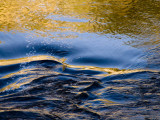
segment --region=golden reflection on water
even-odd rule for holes
[[[160,6],[160,2],[158,1],[146,0],[145,3],[140,0],[100,0],[102,1],[94,0],[52,0],[23,0],[19,1],[15,0],[1,0],[0,5],[0,31],[18,31],[22,32],[33,31],[43,36],[47,36],[54,37],[51,32],[60,31],[62,32],[70,30],[78,32],[84,32],[107,33],[119,34],[140,35],[150,37],[146,34],[152,34],[154,35],[159,34],[159,20],[160,16],[158,13]],[[78,19],[78,18],[87,20],[85,21],[74,21],[73,18]],[[71,20],[66,20],[70,17],[71,16]],[[60,19],[55,19],[57,18],[57,14]]]
[[[160,16],[159,12],[160,6],[160,1],[145,0],[145,2],[140,0],[86,0],[39,0],[23,0],[19,1],[15,0],[0,0],[0,31],[13,32],[28,32],[35,35],[45,37],[49,37],[52,39],[57,39],[76,38],[77,36],[72,33],[66,34],[62,34],[68,31],[80,32],[81,33],[86,32],[90,33],[107,34],[126,34],[134,38],[124,43],[137,48],[138,47],[153,49],[153,53],[157,53],[154,57],[149,56],[147,59],[149,63],[154,63],[150,61],[154,61],[159,64],[159,58],[160,54],[159,50],[153,48],[159,48],[160,44]],[[5,63],[1,61],[1,65]],[[107,69],[107,73],[111,71]],[[62,32],[57,34],[56,32]],[[133,39],[137,37],[139,39]],[[158,58],[155,60],[155,56]],[[95,69],[99,70],[98,68]]]
[[[27,62],[37,61],[42,60],[51,60],[56,61],[62,64],[60,66],[64,72],[65,68],[70,68],[75,69],[84,70],[99,71],[104,73],[102,74],[95,75],[95,77],[104,77],[114,75],[124,74],[140,72],[148,71],[153,72],[158,72],[160,71],[152,70],[137,69],[131,70],[123,69],[121,70],[117,68],[104,68],[92,66],[86,66],[70,65],[66,63],[65,62],[66,59],[65,58],[59,59],[52,56],[47,56],[41,55],[43,56],[36,56],[21,58],[17,59],[1,60],[0,61],[0,66],[5,66],[9,65],[18,64],[19,62],[19,64]],[[61,74],[59,73],[46,68],[34,68],[32,69],[24,69],[14,73],[11,73],[2,77],[3,78],[10,78],[16,75],[24,75],[26,76],[19,79],[19,80],[0,89],[0,92],[11,89],[16,89],[25,84],[29,83],[34,80],[38,78],[55,74]]]
[[[54,38],[53,32],[58,31],[63,32],[71,30],[71,31],[82,32],[100,33],[105,34],[109,33],[116,34],[124,34],[142,37],[142,40],[129,41],[127,44],[131,45],[135,47],[139,47],[157,45],[159,48],[160,40],[160,23],[159,25],[160,14],[158,13],[160,8],[160,1],[145,0],[145,2],[140,0],[86,0],[38,0],[23,0],[19,1],[15,0],[0,0],[0,31],[15,32],[17,31],[22,32],[33,32],[39,35]],[[122,70],[115,68],[103,68],[91,66],[82,66],[70,65],[65,63],[65,59],[58,59],[54,57],[50,56],[32,56],[34,57],[18,58],[19,59],[0,60],[0,66],[10,65],[15,64],[28,62],[42,60],[53,60],[62,63],[63,70],[65,70],[65,67],[84,70],[91,70],[104,72],[104,74],[97,75],[102,77],[111,75],[124,74],[136,72],[148,71],[146,70]],[[69,37],[73,38],[76,36],[65,36],[62,38]],[[148,40],[143,40],[144,37],[149,39]],[[9,74],[8,77],[13,75]],[[15,85],[11,86],[14,88]],[[67,19],[70,18],[70,20]]]
[[[18,72],[9,74],[1,78],[9,78],[15,75],[27,75],[27,77],[23,77],[19,79],[15,82],[8,85],[0,89],[0,93],[1,92],[8,90],[13,90],[21,87],[22,85],[27,84],[31,82],[36,79],[38,79],[38,78],[47,76],[51,75],[60,74],[57,72],[49,71],[46,69],[41,70],[43,69],[40,70],[42,71],[34,71],[37,69],[24,69],[26,70],[22,70]],[[30,75],[28,77],[28,74],[32,74]]]
[[[116,102],[115,102],[105,99],[96,99],[91,101],[94,103],[95,102],[102,102],[105,106],[108,105],[120,105]],[[91,103],[87,103],[87,104],[84,105],[86,106],[87,105],[88,106],[93,108],[96,107],[95,105]]]
[[[9,60],[4,59],[0,60],[0,66],[10,65],[15,64],[29,62],[41,60],[52,60],[62,63],[66,60],[64,58],[60,59],[58,59],[52,56],[41,55],[39,56],[34,56],[21,58],[15,59],[7,59]]]

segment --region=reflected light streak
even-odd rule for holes
[[[100,77],[104,77],[114,75],[125,74],[139,72],[143,72],[147,71],[154,72],[158,72],[160,71],[152,70],[139,69],[131,70],[123,69],[121,70],[117,68],[104,68],[92,66],[86,66],[70,65],[66,63],[65,62],[66,59],[65,58],[59,59],[52,56],[47,56],[41,55],[43,56],[35,56],[23,58],[15,59],[4,60],[0,60],[0,65],[2,66],[7,65],[11,65],[21,63],[36,61],[41,60],[52,60],[56,61],[60,63],[62,63],[63,64],[59,66],[63,68],[61,69],[64,71],[66,67],[75,69],[84,70],[89,70],[105,72],[105,74],[101,74],[95,75],[96,78],[96,76]],[[2,77],[3,78],[9,78],[18,75],[25,75],[25,77],[23,77],[17,81],[9,85],[4,87],[5,88],[0,89],[0,92],[11,89],[15,89],[18,88],[23,85],[29,83],[34,80],[38,78],[43,76],[47,76],[55,74],[60,74],[60,73],[53,71],[48,70],[50,69],[44,68],[36,68],[32,69],[27,69],[21,70],[15,73],[11,73]]]
[[[22,58],[15,59],[11,59],[5,60],[7,59],[2,60],[4,59],[0,60],[0,66],[10,65],[15,64],[29,62],[43,60],[51,60],[56,61],[62,63],[64,62],[62,61],[66,60],[64,58],[60,59],[58,59],[52,56],[41,55],[39,56],[26,57]]]

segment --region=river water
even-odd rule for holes
[[[91,120],[160,120],[160,114],[160,58],[160,0],[96,0],[37,0],[1,0],[0,3],[0,120],[51,120],[55,119],[72,120],[78,120],[80,119]]]

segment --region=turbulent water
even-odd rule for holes
[[[57,0],[1,0],[0,3],[0,120],[81,120],[79,119],[88,120],[160,120],[160,47],[160,0],[148,0],[144,1],[140,0]]]

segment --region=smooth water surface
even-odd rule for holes
[[[160,77],[160,47],[160,0],[146,0],[145,2],[141,0],[50,0],[1,0],[0,3],[0,98],[0,118],[6,120],[11,119],[36,119],[76,119],[122,119],[160,119],[160,115],[158,111],[160,110],[159,100],[160,96]]]

